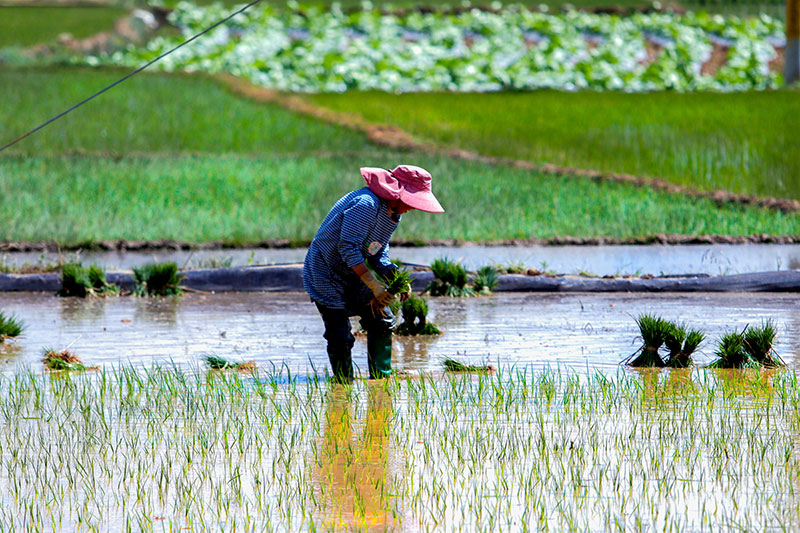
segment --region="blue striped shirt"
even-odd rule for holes
[[[389,241],[399,222],[400,216],[395,220],[389,215],[386,202],[371,191],[367,186],[346,195],[336,202],[322,223],[310,246],[304,261],[303,277],[304,287],[313,300],[331,309],[345,309],[354,313],[368,303],[374,295],[351,269],[364,261],[381,276],[389,274],[395,267],[388,258]]]

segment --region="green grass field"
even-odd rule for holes
[[[0,240],[56,241],[68,245],[108,239],[175,239],[193,242],[220,240],[241,245],[276,238],[309,241],[326,211],[341,194],[363,185],[358,166],[393,166],[401,161],[427,167],[435,176],[435,190],[448,212],[442,216],[411,212],[395,236],[415,240],[450,238],[477,241],[531,237],[576,236],[636,237],[662,233],[691,234],[797,234],[800,217],[761,209],[719,208],[709,201],[684,198],[630,186],[596,183],[580,178],[560,178],[527,171],[420,154],[392,152],[370,144],[361,134],[295,115],[275,106],[258,104],[233,95],[209,78],[144,74],[134,78],[0,155]],[[116,77],[117,72],[0,70],[0,86],[11,105],[0,107],[0,138],[5,142]]]
[[[78,38],[84,38],[103,31],[112,30],[115,21],[126,14],[126,10],[114,7],[10,7],[0,6],[0,48],[11,46],[23,47],[52,42],[62,33],[69,33]]]
[[[576,92],[539,91],[523,93],[466,94],[389,94],[376,92],[310,95],[313,102],[335,110],[356,113],[374,122],[396,125],[421,139],[490,155],[558,165],[663,178],[684,185],[701,189],[724,189],[739,193],[800,199],[800,160],[797,156],[794,135],[800,110],[800,93],[793,91],[754,92],[726,94],[704,93],[673,93],[627,94],[615,92]]]
[[[564,235],[634,237],[663,233],[792,234],[800,224],[800,216],[754,209],[717,208],[709,201],[688,200],[643,188],[593,183],[583,178],[557,178],[537,173],[421,155],[380,152],[363,152],[335,157],[294,157],[268,156],[256,158],[221,155],[112,159],[104,157],[40,157],[8,158],[0,162],[0,218],[5,222],[0,229],[0,240],[54,240],[68,245],[107,239],[173,239],[192,242],[219,240],[241,245],[275,237],[309,242],[328,209],[342,194],[364,185],[357,168],[361,165],[390,167],[402,160],[427,167],[435,177],[435,191],[448,212],[440,216],[418,212],[409,212],[395,237],[418,240],[456,238],[474,241],[520,238],[545,238]]]
[[[37,155],[56,154],[73,151],[110,152],[121,154],[140,152],[171,154],[180,153],[229,153],[250,154],[361,150],[371,148],[364,137],[346,130],[294,115],[276,106],[266,106],[233,96],[213,80],[197,77],[143,74],[134,77],[9,150],[18,153]],[[59,70],[54,68],[47,70],[0,70],[0,92],[5,100],[0,112],[0,138],[10,140],[121,77],[128,71]]]

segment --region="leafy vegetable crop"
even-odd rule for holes
[[[410,12],[401,16],[369,9],[345,14],[337,5],[328,10],[312,7],[301,12],[278,11],[268,6],[255,6],[197,42],[166,57],[154,66],[169,71],[228,73],[246,78],[256,84],[290,92],[337,92],[374,89],[397,92],[424,91],[489,91],[549,88],[572,90],[587,88],[633,91],[674,90],[735,90],[775,87],[781,76],[770,72],[770,62],[777,57],[775,48],[783,45],[783,23],[766,15],[752,19],[692,12],[682,15],[663,13],[636,14],[629,17],[571,11],[553,14],[510,5],[495,13],[474,9],[457,14]],[[220,4],[202,8],[182,1],[170,15],[170,20],[183,35],[158,37],[142,47],[81,60],[90,64],[139,66],[224,17],[229,10]],[[701,69],[710,58],[715,43],[727,50],[727,61],[713,73]]]

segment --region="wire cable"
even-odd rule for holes
[[[138,73],[144,70],[150,66],[173,52],[186,45],[217,27],[227,22],[235,16],[241,13],[262,0],[253,0],[253,1],[180,44],[179,45],[164,53],[109,85],[57,115],[53,117],[12,141],[0,147],[0,153],[29,136],[64,116]]]

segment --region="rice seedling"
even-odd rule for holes
[[[4,342],[6,339],[18,337],[22,333],[24,326],[22,322],[13,315],[7,315],[0,310],[0,343]]]
[[[391,273],[384,281],[386,285],[386,289],[390,294],[394,295],[411,292],[411,280],[410,273],[404,269],[398,268],[391,272]]]
[[[434,324],[427,321],[428,303],[424,298],[416,296],[412,294],[408,299],[400,304],[400,309],[402,313],[402,322],[397,327],[393,333],[404,336],[423,335],[439,335],[443,332]]]
[[[485,295],[491,294],[499,282],[499,270],[494,265],[487,265],[478,269],[473,279],[473,288],[478,294]]]
[[[676,324],[669,321],[664,337],[664,344],[669,351],[665,362],[665,366],[673,368],[686,368],[693,365],[692,355],[705,338],[705,334],[698,330],[687,331],[686,323]]]
[[[785,366],[785,363],[775,350],[773,346],[777,333],[774,323],[771,319],[762,322],[761,326],[752,326],[746,329],[744,336],[744,349],[752,360],[757,362],[763,366],[770,368]]]
[[[636,320],[639,329],[643,344],[639,349],[626,359],[625,363],[634,367],[664,367],[664,362],[658,352],[659,348],[663,345],[666,335],[670,327],[669,323],[661,318],[646,313],[639,316]]]
[[[120,290],[118,286],[107,283],[105,272],[102,268],[96,265],[92,265],[88,268],[84,267],[79,263],[67,263],[62,266],[62,288],[57,294],[63,297],[72,297],[105,296],[119,294]]]
[[[136,286],[133,293],[137,296],[162,296],[181,295],[183,291],[180,285],[184,275],[179,274],[177,265],[172,261],[159,264],[148,264],[138,268],[133,269]]]
[[[238,370],[244,372],[252,372],[255,370],[256,366],[254,361],[240,362],[233,362],[219,356],[213,354],[209,354],[204,357],[204,359],[208,367],[213,370],[225,370],[229,369]]]
[[[468,284],[469,281],[466,269],[460,264],[446,258],[434,260],[431,265],[431,269],[436,279],[430,283],[424,292],[428,292],[432,296],[438,296],[461,297],[472,296],[476,293]]]
[[[441,362],[446,372],[463,373],[495,373],[495,368],[491,365],[476,365],[466,364],[453,358],[446,358]]]
[[[428,530],[511,531],[530,529],[553,531],[621,530],[626,522],[646,530],[691,531],[718,529],[798,530],[797,487],[800,465],[793,429],[800,411],[800,381],[795,374],[736,373],[735,382],[716,372],[584,374],[526,367],[504,367],[492,374],[445,373],[439,376],[390,378],[379,383],[332,384],[312,374],[298,379],[276,371],[263,374],[205,373],[155,366],[106,368],[91,377],[63,373],[60,380],[26,370],[0,375],[0,488],[5,497],[0,522],[12,530],[183,530],[216,528],[228,531]]]
[[[80,372],[90,370],[95,370],[99,367],[93,366],[85,366],[76,355],[67,349],[59,352],[52,348],[45,348],[43,351],[43,361],[46,368],[52,371],[71,371]]]
[[[744,332],[731,331],[722,336],[718,342],[717,348],[714,353],[717,359],[708,364],[708,368],[714,368],[740,369],[749,368],[757,368],[761,365],[752,358],[745,348],[745,336]]]

